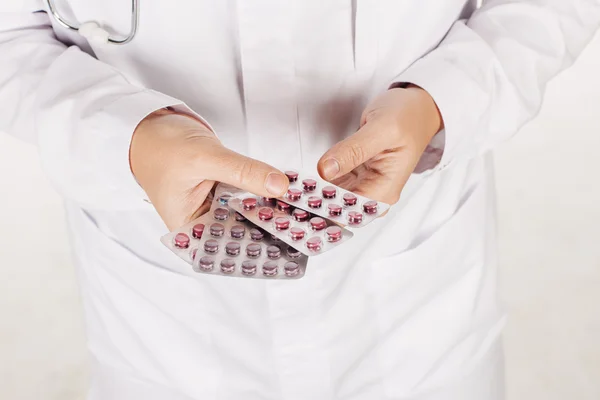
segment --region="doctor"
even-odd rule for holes
[[[85,311],[93,374],[89,399],[94,400],[381,400],[385,399],[478,400],[503,398],[502,356],[498,340],[504,317],[496,302],[494,184],[490,149],[516,132],[539,111],[546,82],[575,60],[600,23],[599,0],[489,0],[476,12],[474,1],[458,0],[146,1],[140,0],[139,19],[128,1],[53,0],[62,21],[50,17],[43,1],[2,0],[0,16],[0,129],[37,144],[46,171],[64,197]],[[291,283],[199,276],[160,244],[159,236],[204,212],[204,200],[216,180],[271,197],[286,191],[285,177],[274,167],[310,169],[349,188],[387,202],[402,201],[388,215],[356,233],[352,246],[344,246],[311,260],[305,278]],[[127,44],[109,43],[107,37],[125,39],[138,20],[137,32]],[[63,22],[82,27],[79,33],[64,26]]]

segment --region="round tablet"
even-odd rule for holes
[[[244,237],[245,233],[245,227],[241,225],[233,225],[235,226],[231,227],[230,233],[232,238],[234,238],[239,239]]]
[[[368,214],[372,214],[377,213],[378,205],[379,204],[375,201],[368,201],[363,204],[363,208],[364,212]]]
[[[227,205],[229,200],[232,196],[232,194],[227,192],[225,192],[221,194],[219,198],[219,203],[223,205]]]
[[[254,228],[250,230],[250,236],[252,240],[256,241],[260,241],[262,240],[264,236],[263,232],[258,229]]]
[[[292,215],[296,221],[301,222],[307,221],[309,217],[309,213],[307,211],[299,209],[295,209],[292,213]]]
[[[286,203],[281,201],[277,201],[277,209],[283,212],[289,213],[291,207],[290,205]]]
[[[265,276],[272,277],[277,275],[277,262],[273,261],[267,261],[263,264],[262,271]]]
[[[275,198],[262,197],[263,204],[269,205],[273,206],[274,204],[275,206],[276,200]]]
[[[200,270],[207,272],[212,270],[214,265],[214,258],[210,256],[205,256],[201,257],[198,263],[198,266]]]
[[[251,198],[246,198],[242,200],[242,206],[244,210],[251,210],[255,208],[257,204],[257,199],[255,198],[249,197]]]
[[[216,209],[215,209],[213,213],[213,217],[217,220],[225,220],[228,218],[229,214],[229,210],[225,208],[220,207]]]
[[[322,244],[322,240],[318,237],[311,237],[313,238],[309,238],[306,242],[306,245],[309,250],[315,251],[319,251],[321,248]]]
[[[212,223],[209,229],[211,236],[215,237],[219,237],[223,236],[225,229],[223,224],[217,223]]]
[[[259,244],[255,243],[249,243],[246,248],[246,252],[247,256],[252,258],[256,258],[260,256],[262,247]]]
[[[331,242],[335,242],[339,241],[342,237],[342,229],[338,226],[333,225],[327,228],[325,232],[326,232],[327,240]]]
[[[290,183],[296,182],[298,178],[299,175],[298,172],[290,170],[286,171],[284,173],[288,178]]]
[[[275,218],[274,222],[276,230],[280,230],[279,231],[288,229],[290,225],[290,222],[288,218],[282,217],[278,217],[276,218]]]
[[[207,253],[213,254],[217,252],[219,248],[218,241],[217,241],[213,239],[209,239],[211,240],[207,240],[204,244],[204,251]]]
[[[310,192],[315,190],[316,188],[317,183],[316,180],[312,179],[304,179],[302,182],[303,187],[304,191]]]
[[[205,225],[200,223],[195,225],[194,225],[192,229],[192,234],[194,238],[200,239],[203,233]]]
[[[342,213],[342,206],[341,206],[337,204],[329,204],[328,207],[329,215],[334,216],[340,216]]]
[[[302,191],[292,188],[288,190],[287,194],[287,198],[292,201],[296,201],[300,199],[302,195]]]
[[[233,256],[237,256],[240,252],[241,245],[237,242],[228,242],[225,247],[225,250],[228,255]]]
[[[288,257],[292,258],[296,258],[300,257],[302,253],[299,251],[291,247],[288,247],[287,252]]]
[[[273,218],[274,213],[272,209],[267,207],[263,207],[258,210],[258,218],[263,221],[270,220]]]
[[[320,208],[322,204],[322,200],[320,197],[316,196],[310,196],[307,201],[308,206],[312,208]]]
[[[220,264],[220,268],[222,273],[226,274],[230,274],[234,272],[235,270],[235,261],[231,259],[223,259]]]
[[[363,218],[363,217],[362,213],[354,211],[352,211],[348,213],[348,222],[351,224],[359,224],[362,222]]]
[[[257,269],[257,265],[255,261],[249,260],[247,260],[242,263],[241,270],[242,274],[248,276],[253,275],[255,274]]]
[[[305,231],[302,229],[297,227],[293,227],[292,229],[291,227],[289,234],[290,234],[290,238],[295,241],[303,239],[305,235]]]
[[[314,217],[310,219],[310,224],[312,228],[313,229],[318,231],[319,230],[325,229],[327,227],[327,223],[326,222],[323,218],[319,217]]]
[[[286,276],[290,277],[294,277],[298,275],[300,271],[299,264],[295,262],[291,261],[288,262],[284,264],[284,272]]]
[[[236,212],[235,215],[235,220],[239,222],[245,221],[247,219],[241,214]]]
[[[345,205],[348,206],[352,206],[356,204],[357,202],[357,198],[354,194],[350,193],[345,193],[343,196],[343,200]]]
[[[279,246],[273,245],[271,245],[267,247],[267,254],[268,258],[272,259],[276,259],[280,258],[281,254],[281,249]]]
[[[177,234],[176,234],[173,240],[175,248],[176,247],[182,249],[188,248],[189,247],[190,239],[188,235],[184,233],[179,233]]]
[[[322,190],[322,194],[324,198],[329,198],[327,199],[335,198],[336,196],[337,191],[335,187],[331,186],[325,186]]]

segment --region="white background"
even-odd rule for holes
[[[541,115],[515,138],[497,150],[498,182],[500,214],[501,288],[510,319],[505,334],[509,400],[531,400],[600,399],[600,201],[600,130],[597,125],[600,112],[600,37],[588,49],[577,65],[551,84]],[[60,200],[43,177],[34,149],[0,133],[0,398],[26,400],[71,400],[84,398],[87,377],[84,333],[74,271],[71,263]]]

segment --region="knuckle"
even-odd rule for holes
[[[365,153],[364,149],[361,145],[357,144],[352,144],[347,147],[346,156],[347,162],[353,167],[360,165],[365,162]]]
[[[256,164],[253,160],[247,159],[240,162],[233,167],[232,174],[234,180],[238,182],[244,182],[251,179],[256,173]]]

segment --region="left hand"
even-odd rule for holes
[[[424,90],[415,86],[391,89],[380,95],[366,107],[361,117],[360,128],[356,133],[335,145],[322,156],[318,163],[319,174],[325,179],[339,186],[370,198],[391,204],[396,203],[405,184],[414,170],[421,156],[434,135],[443,128],[442,118],[432,97]]]

